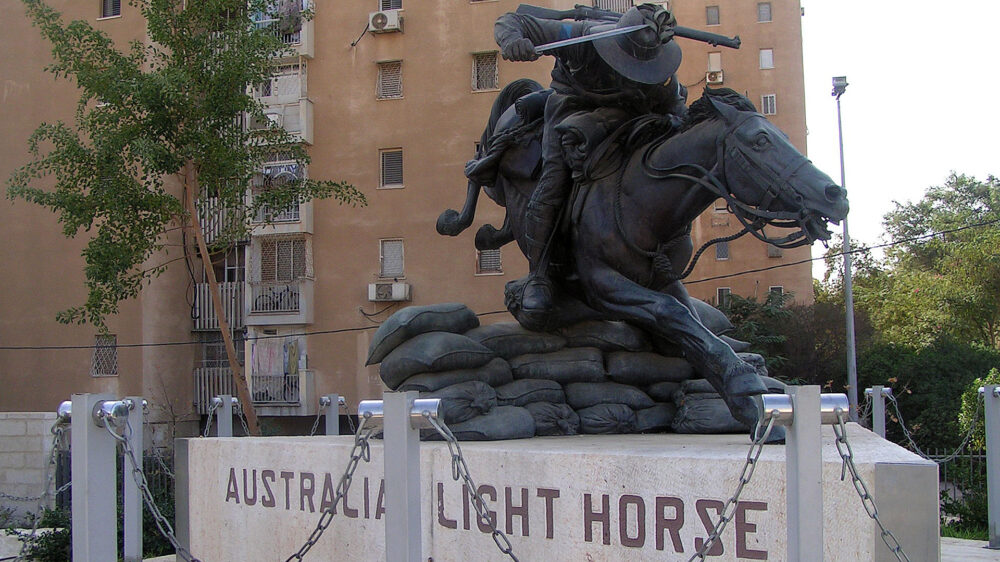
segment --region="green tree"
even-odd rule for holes
[[[287,49],[278,37],[281,26],[296,24],[279,11],[281,4],[267,0],[130,0],[146,22],[146,41],[133,41],[124,49],[85,21],[63,22],[60,14],[41,0],[22,0],[29,20],[52,46],[53,63],[46,69],[58,78],[72,79],[81,91],[73,123],[42,123],[28,140],[33,161],[11,173],[8,195],[45,206],[57,213],[65,235],[72,238],[84,232],[90,239],[83,252],[88,297],[83,304],[58,313],[59,322],[90,323],[104,330],[106,317],[118,313],[120,301],[134,297],[175,258],[167,259],[166,234],[177,227],[188,229],[199,242],[197,250],[214,287],[209,251],[201,238],[197,210],[212,204],[227,236],[218,245],[246,236],[248,221],[261,207],[282,209],[297,201],[329,197],[350,204],[364,204],[364,196],[348,183],[301,178],[273,187],[246,205],[246,190],[268,156],[277,153],[304,166],[310,159],[297,139],[278,126],[253,131],[243,125],[247,118],[266,123],[261,103],[250,96],[250,87],[271,79],[274,58]],[[231,341],[226,342],[236,382],[243,382]],[[249,406],[250,400],[241,387],[241,401]]]

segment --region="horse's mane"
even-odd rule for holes
[[[748,111],[757,112],[756,108],[748,98],[729,88],[712,88],[706,87],[701,98],[692,103],[682,126],[682,130],[686,130],[706,120],[716,117],[720,114],[710,101],[713,100],[727,104],[741,111]]]

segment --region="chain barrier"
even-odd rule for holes
[[[345,400],[345,402],[340,404],[344,411],[350,428],[353,434],[356,432],[355,424],[351,416],[350,412]]]
[[[308,435],[311,437],[315,435],[317,431],[321,417],[322,417],[324,412],[323,408],[319,408],[316,415],[315,419]]]
[[[212,401],[209,410],[207,414],[207,418],[202,437],[208,437],[212,423],[213,417],[217,409],[218,409],[222,406],[221,402]]]
[[[871,412],[873,405],[873,398],[871,394],[864,393],[865,400],[859,413],[859,423],[864,427],[871,429],[872,425]]]
[[[845,418],[845,412],[839,407],[836,411],[838,422],[833,426],[836,437],[835,445],[843,461],[841,477],[841,482],[846,478],[846,472],[850,472],[852,482],[862,501],[864,507],[870,518],[874,520],[880,528],[882,540],[899,561],[910,562],[897,539],[884,525],[880,518],[875,501],[861,477],[854,462],[852,449],[848,439]]]
[[[462,479],[470,494],[472,505],[476,512],[480,523],[492,528],[492,537],[498,549],[504,554],[508,556],[515,562],[520,562],[513,552],[512,546],[507,536],[499,529],[497,524],[489,517],[486,503],[472,479],[466,462],[461,451],[460,445],[454,435],[444,422],[431,416],[429,412],[423,412],[424,416],[428,421],[446,441],[452,461],[452,476],[455,481]]]
[[[302,547],[294,554],[287,558],[286,562],[303,559],[306,554],[319,540],[326,529],[332,522],[336,505],[345,497],[353,480],[353,475],[361,460],[367,463],[371,461],[371,454],[369,440],[374,433],[374,429],[365,430],[367,419],[363,417],[354,435],[355,440],[347,467],[337,484],[335,495],[332,502],[332,506],[323,511],[316,526]]]
[[[239,420],[241,425],[244,432],[244,436],[252,436],[249,428],[241,406],[235,407],[237,417]]]
[[[905,424],[897,402],[894,396],[890,394],[888,397],[893,406],[899,425],[912,450],[917,454],[925,459],[930,460],[940,465],[947,463],[959,456],[968,444],[972,437],[976,429],[982,409],[983,402],[976,398],[977,405],[969,431],[966,433],[957,449],[952,453],[945,457],[940,459],[934,458],[924,452],[915,442],[910,432]]]
[[[69,482],[58,488],[53,495],[51,491],[55,477],[55,469],[61,442],[63,437],[68,430],[67,426],[60,421],[56,421],[49,429],[53,436],[49,458],[45,466],[43,476],[44,481],[42,494],[37,497],[38,505],[38,512],[32,519],[32,527],[29,535],[17,537],[22,543],[18,555],[13,559],[18,562],[26,560],[27,551],[29,546],[33,541],[37,533],[38,526],[47,507],[48,497],[57,495],[70,487],[73,482]],[[36,501],[33,499],[27,499],[24,501]]]
[[[200,562],[184,546],[180,544],[175,535],[174,530],[168,519],[163,515],[156,504],[141,465],[136,456],[130,440],[132,430],[131,425],[126,418],[125,428],[121,434],[116,433],[111,427],[109,418],[103,418],[104,426],[110,435],[120,444],[125,456],[128,460],[131,467],[132,476],[141,493],[147,508],[152,515],[159,531],[170,543],[175,548],[176,556],[188,562]]]
[[[699,560],[704,560],[708,553],[720,538],[725,528],[735,515],[739,499],[745,486],[750,482],[757,465],[759,457],[777,419],[777,411],[769,411],[765,416],[768,421],[763,433],[760,433],[761,424],[763,420],[759,420],[753,431],[754,436],[734,494],[729,498],[720,511],[718,520],[701,548],[696,551],[688,561]]]

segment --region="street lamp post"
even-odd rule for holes
[[[846,342],[848,377],[848,393],[850,413],[850,420],[859,422],[858,409],[858,387],[856,361],[854,311],[852,276],[852,266],[851,243],[848,228],[848,222],[845,216],[843,224],[844,280],[846,315]],[[832,78],[833,87],[832,94],[836,99],[837,105],[838,133],[840,156],[841,186],[846,188],[840,98],[846,90],[848,83],[845,75]]]

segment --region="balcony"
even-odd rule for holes
[[[312,370],[302,370],[292,375],[250,375],[251,393],[257,416],[308,416],[315,415],[318,407],[315,391],[314,374]],[[203,367],[194,369],[194,402],[198,414],[207,415],[211,406],[211,398],[220,395],[238,396],[230,367]]]
[[[311,324],[313,320],[313,279],[299,279],[288,282],[250,282],[250,297],[246,321],[246,325],[255,325]]]
[[[244,328],[244,284],[240,282],[223,282],[218,284],[221,299],[227,324],[231,330]],[[219,331],[219,323],[211,297],[210,287],[208,283],[197,283],[195,286],[194,331]]]
[[[251,131],[264,130],[273,126],[282,127],[299,142],[312,145],[313,141],[313,105],[310,99],[300,99],[294,102],[270,104],[265,108],[263,119],[251,117],[247,119],[247,128]]]
[[[314,33],[313,20],[306,20],[298,16],[302,11],[312,9],[312,2],[308,0],[301,0],[301,3],[287,3],[286,7],[290,10],[285,17],[267,18],[262,17],[254,19],[258,28],[270,28],[273,32],[289,49],[286,56],[301,56],[310,58],[314,57]]]

